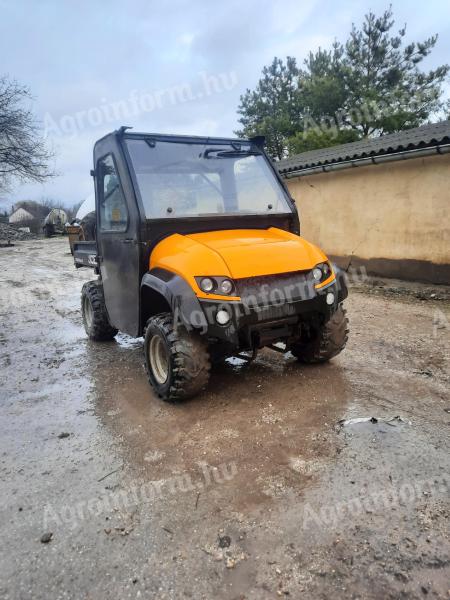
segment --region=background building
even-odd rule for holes
[[[21,207],[13,211],[9,217],[9,223],[14,224],[19,224],[22,222],[31,220],[37,217],[29,211]]]
[[[33,201],[19,201],[12,208],[8,219],[10,224],[22,227],[29,227],[32,232],[37,233],[42,232],[42,227],[43,221],[49,212],[49,207]]]
[[[450,283],[450,120],[376,138],[303,153],[276,164],[299,208],[302,235],[318,245],[342,267],[365,265],[369,273],[376,275],[419,280],[436,283]]]

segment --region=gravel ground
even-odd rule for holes
[[[142,364],[142,342],[120,334],[115,342],[100,344],[88,342],[81,325],[79,302],[80,287],[92,274],[74,268],[66,239],[24,241],[0,250],[0,461],[2,542],[0,552],[0,598],[11,599],[192,598],[196,599],[343,598],[450,598],[449,485],[449,289],[384,281],[358,283],[347,301],[352,336],[344,353],[325,366],[301,366],[291,357],[264,350],[250,366],[235,359],[214,372],[208,390],[190,402],[175,406],[158,401],[148,386]],[[341,421],[361,417],[376,417],[371,421],[345,424]]]

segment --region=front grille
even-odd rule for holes
[[[266,276],[245,278],[236,280],[236,284],[237,292],[244,304],[249,307],[274,307],[281,306],[302,300],[309,300],[315,296],[315,292],[314,283],[310,271],[300,271]]]

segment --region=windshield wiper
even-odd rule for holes
[[[214,154],[213,158],[243,157],[252,156],[259,156],[263,154],[259,151],[249,150],[224,150],[221,148],[207,148],[203,153],[203,158],[212,158],[211,154]]]

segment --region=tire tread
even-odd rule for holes
[[[118,330],[110,325],[106,309],[103,291],[103,287],[99,281],[89,281],[84,284],[82,290],[82,310],[84,326],[89,339],[96,341],[109,341],[113,339],[118,332]],[[90,329],[87,325],[84,316],[83,299],[86,295],[90,300],[93,312],[93,320]]]
[[[202,340],[199,334],[187,332],[185,328],[181,326],[175,329],[173,322],[173,315],[169,313],[162,313],[152,317],[148,320],[145,328],[144,335],[147,344],[147,331],[150,326],[161,331],[169,344],[172,364],[170,387],[163,392],[155,386],[152,381],[148,357],[145,363],[148,378],[157,395],[164,400],[170,402],[178,402],[192,397],[206,387],[208,383],[211,366],[206,340]]]
[[[301,362],[310,363],[321,363],[326,362],[339,354],[345,347],[348,340],[349,329],[348,326],[348,319],[346,315],[346,310],[341,303],[335,312],[332,316],[321,328],[317,336],[312,342],[295,344],[291,349],[292,354]]]

